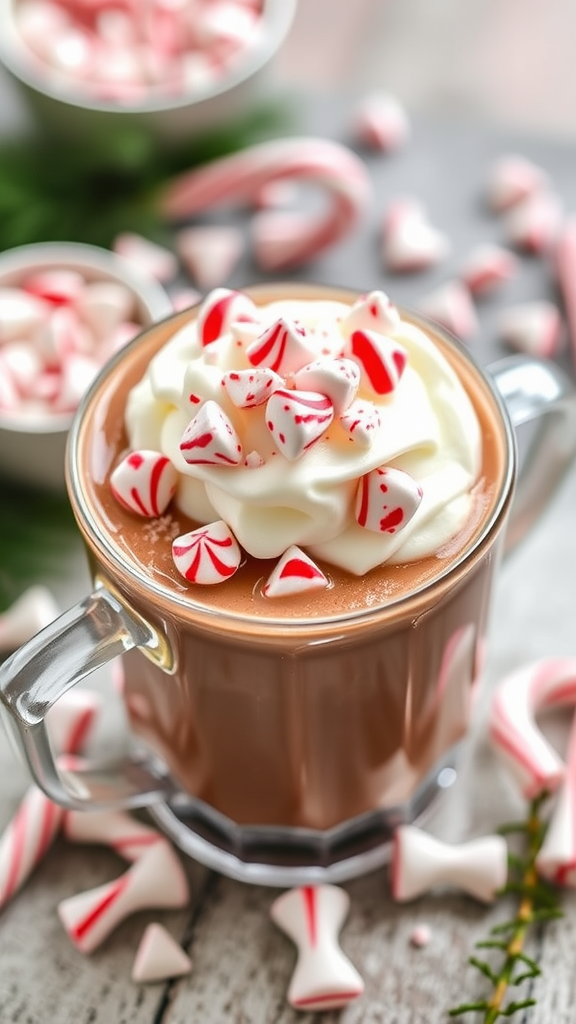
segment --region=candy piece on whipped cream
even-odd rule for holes
[[[388,394],[394,391],[399,382],[407,362],[407,352],[403,347],[388,336],[366,330],[355,330],[344,345],[344,356],[351,358],[360,366],[362,373],[362,382],[378,395]]]
[[[487,191],[487,198],[490,208],[496,212],[501,212],[508,209],[528,196],[545,187],[548,181],[548,176],[542,169],[522,155],[514,154],[505,154],[496,160],[490,169],[488,178]]]
[[[179,448],[184,459],[188,464],[236,466],[241,463],[243,455],[240,439],[231,421],[218,403],[210,399],[205,401],[197,413],[189,422],[182,435]]]
[[[334,417],[334,407],[328,397],[317,392],[278,389],[269,399],[266,408],[266,422],[269,430],[283,456],[290,461],[295,461],[326,432]]]
[[[358,365],[350,359],[341,358],[337,359],[320,359],[308,364],[294,374],[293,380],[297,389],[305,391],[313,391],[326,395],[332,403],[335,415],[338,415],[348,408],[356,396],[360,381],[360,371]]]
[[[347,337],[355,330],[371,330],[386,334],[391,334],[398,328],[400,321],[400,316],[397,308],[383,291],[375,290],[360,297],[352,306],[342,321],[341,325],[344,333]]]
[[[549,300],[542,300],[515,305],[503,310],[498,319],[498,333],[500,338],[514,349],[533,355],[551,357],[556,354],[560,346],[562,331],[562,321],[558,308]]]
[[[181,947],[170,934],[161,924],[153,922],[146,927],[137,951],[132,970],[132,980],[139,983],[152,983],[186,975],[191,971],[192,963],[190,959]]]
[[[381,419],[376,406],[369,402],[359,400],[352,403],[349,407],[340,417],[340,423],[343,429],[354,442],[361,448],[369,448],[381,423]]]
[[[178,477],[177,472],[168,458],[158,451],[144,449],[131,452],[115,467],[110,479],[110,484],[113,495],[119,503],[129,510],[145,517],[156,517],[162,515],[166,509],[175,491]]]
[[[244,461],[245,467],[253,469],[259,468],[265,464],[265,461],[261,455],[257,450],[253,450],[247,454]]]
[[[328,587],[328,579],[315,563],[297,546],[293,545],[283,554],[262,588],[262,594],[268,598],[283,597]]]
[[[382,467],[371,471],[362,477],[359,483],[356,499],[355,510],[356,519],[359,525],[374,532],[385,532],[394,533],[406,526],[418,508],[423,496],[422,489],[408,473],[391,467]]]
[[[207,295],[198,312],[197,325],[198,336],[202,346],[207,346],[229,331],[232,323],[236,321],[258,322],[259,318],[258,309],[251,299],[245,293],[224,288],[216,288]]]
[[[395,201],[390,207],[384,221],[382,235],[382,259],[387,270],[397,273],[404,273],[420,271],[436,265],[447,255],[450,247],[446,235],[431,224],[425,211],[420,203],[409,198]]]
[[[177,537],[172,543],[172,557],[177,570],[186,580],[203,585],[212,585],[226,580],[236,572],[241,562],[241,551],[228,525],[224,521],[220,520]]]
[[[280,318],[268,327],[246,350],[246,355],[250,363],[255,366],[265,366],[281,374],[293,373],[311,361],[316,353],[313,340],[308,338],[305,328],[296,323]]]
[[[254,408],[265,403],[274,391],[281,387],[285,386],[285,380],[272,370],[265,367],[246,370],[235,370],[226,372],[223,376],[222,383],[228,396],[234,405],[239,408]]]

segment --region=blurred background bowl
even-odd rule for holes
[[[133,320],[144,328],[172,313],[171,300],[160,284],[127,261],[107,250],[79,243],[58,243],[31,244],[0,253],[0,288],[19,287],[31,274],[56,269],[78,271],[86,282],[116,282],[130,291],[134,298]],[[64,489],[64,462],[67,436],[74,412],[25,414],[0,411],[0,476],[43,488]]]
[[[224,75],[209,82],[197,81],[188,92],[176,95],[165,95],[153,87],[144,97],[132,102],[94,98],[78,79],[56,76],[25,44],[18,29],[14,13],[20,0],[0,0],[0,59],[16,82],[23,88],[42,124],[48,124],[51,130],[70,136],[95,136],[124,130],[130,126],[148,131],[156,138],[175,141],[229,122],[247,112],[254,101],[263,98],[262,79],[291,28],[298,0],[262,0],[259,31],[251,42],[228,63]]]

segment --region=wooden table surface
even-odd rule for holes
[[[84,957],[71,945],[55,913],[59,900],[119,876],[125,866],[109,849],[77,847],[60,838],[23,889],[0,913],[0,1024],[267,1024],[288,1024],[313,1018],[291,1010],[284,999],[296,958],[293,946],[269,920],[269,907],[278,891],[229,881],[183,857],[191,888],[191,903],[183,912],[139,913],[122,924],[94,955]],[[574,524],[576,474],[573,469],[553,505],[531,536],[503,567],[495,599],[483,694],[459,778],[426,825],[432,832],[454,841],[485,833],[523,813],[526,808],[486,742],[484,723],[490,694],[506,671],[538,657],[575,653],[574,627],[576,551]],[[485,994],[485,981],[466,964],[475,941],[486,936],[490,926],[508,914],[502,902],[488,910],[467,897],[448,893],[428,895],[402,907],[391,900],[385,867],[344,885],[351,898],[351,911],[342,933],[342,945],[365,980],[365,996],[342,1013],[315,1015],[319,1020],[347,1024],[429,1024],[444,1021],[449,1006]],[[576,1020],[576,897],[570,891],[562,896],[565,918],[536,930],[529,948],[541,964],[542,974],[530,990],[538,1006],[516,1018],[529,1024],[570,1024]],[[192,956],[192,974],[174,983],[138,986],[129,979],[133,958],[146,923],[159,919]],[[324,281],[348,272],[352,284],[381,285],[381,273],[367,269],[373,240],[367,228],[361,243],[315,265],[313,274]],[[30,781],[0,733],[0,829],[8,823]],[[73,549],[65,582],[51,581],[61,608],[84,593],[89,583],[80,550]],[[442,182],[435,172],[430,148],[432,135],[425,126],[421,134],[419,160],[405,167],[405,180],[438,190]],[[438,198],[439,208],[455,225],[459,258],[471,240],[472,226],[458,234],[463,217],[457,183]],[[574,151],[562,148],[546,152],[566,189],[568,204],[574,204]],[[383,48],[392,48],[394,21],[407,33],[406,5],[390,3]],[[524,267],[523,288],[550,290],[549,273],[533,263]],[[428,922],[433,935],[427,948],[415,949],[410,942],[411,930],[418,922]],[[404,173],[397,163],[386,186],[391,193],[401,182]],[[93,683],[111,699],[110,681],[105,672]],[[399,280],[389,286],[409,299],[411,285]],[[482,311],[482,328],[492,328],[494,307]],[[481,149],[483,158],[503,145],[500,139]],[[11,104],[5,118],[16,124],[21,114]],[[94,744],[106,747],[109,737],[101,731]],[[365,0],[355,6],[359,16],[371,5]],[[471,164],[480,158],[463,143]],[[454,133],[443,144],[459,149]],[[446,15],[452,7],[446,2],[440,5]],[[369,57],[375,64],[375,40]],[[116,729],[110,712],[107,725]]]

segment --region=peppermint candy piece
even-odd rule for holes
[[[410,125],[406,112],[398,100],[393,96],[384,92],[375,92],[364,97],[357,110],[353,127],[354,133],[357,139],[372,150],[380,152],[390,152],[399,148],[406,143],[410,135]]]
[[[422,298],[418,304],[420,311],[463,340],[467,339],[478,330],[478,323],[474,303],[468,287],[457,278],[446,282]]]
[[[558,352],[562,339],[562,322],[560,314],[556,306],[548,300],[541,300],[516,305],[502,311],[498,319],[498,335],[506,343],[516,350],[543,357],[552,357]]]
[[[313,342],[308,340],[305,329],[300,325],[280,318],[265,330],[246,351],[246,355],[250,363],[255,366],[264,366],[284,375],[296,371],[306,365],[315,354]]]
[[[239,229],[230,225],[202,225],[183,229],[176,234],[176,247],[182,262],[198,287],[207,290],[220,285],[230,277],[242,254],[244,244],[243,237]]]
[[[198,336],[203,347],[207,346],[228,332],[232,323],[238,321],[258,322],[259,318],[258,309],[251,299],[244,293],[224,288],[217,288],[210,292],[202,304],[198,313],[197,326]]]
[[[382,467],[371,471],[361,478],[356,496],[355,517],[360,526],[377,533],[395,533],[406,526],[418,508],[422,498],[422,489],[412,477],[403,471],[389,467]]]
[[[440,262],[449,252],[450,244],[446,235],[433,226],[429,221],[426,213],[417,201],[408,199],[395,201],[390,208],[384,222],[382,236],[382,256],[385,267],[389,272],[404,273],[420,271],[433,266]]]
[[[122,506],[135,513],[150,518],[160,516],[166,509],[175,491],[178,477],[177,472],[168,458],[158,451],[144,449],[131,452],[115,467],[110,479],[110,487],[115,498]]]
[[[293,380],[297,388],[304,391],[314,391],[325,395],[331,400],[336,416],[348,408],[355,397],[360,383],[360,373],[358,365],[350,359],[340,358],[338,359],[323,359],[317,360],[305,366],[294,374]]]
[[[239,408],[254,408],[265,403],[274,391],[285,385],[284,379],[270,369],[264,367],[250,370],[240,370],[228,371],[223,375],[222,382],[228,396],[234,405]]]
[[[490,169],[487,187],[487,196],[488,204],[493,211],[500,212],[508,209],[522,200],[547,186],[549,178],[545,171],[531,161],[519,154],[505,154],[496,160]]]
[[[562,221],[562,208],[559,198],[553,193],[546,191],[539,191],[517,203],[505,214],[504,229],[508,241],[522,251],[537,254],[541,254],[552,249],[559,233]]]
[[[381,424],[380,416],[376,406],[371,403],[360,400],[352,403],[340,419],[340,423],[343,429],[354,442],[361,448],[369,448],[377,431]]]
[[[187,580],[200,585],[214,585],[231,577],[237,570],[241,561],[241,551],[234,536],[225,522],[220,520],[182,535],[174,540],[172,546],[172,557],[177,570]]]
[[[394,333],[400,322],[400,317],[397,307],[393,305],[386,293],[376,290],[362,296],[356,301],[342,321],[342,327],[347,337],[353,330],[371,330],[386,334]]]
[[[221,465],[236,466],[242,461],[242,447],[239,436],[227,415],[218,403],[207,399],[186,427],[180,442],[180,450],[185,461],[190,465],[198,464],[207,465]]]
[[[332,403],[327,396],[315,392],[279,389],[269,398],[266,409],[266,423],[281,453],[290,461],[294,461],[301,457],[306,450],[324,434],[333,420],[334,410]]]
[[[313,561],[298,547],[293,545],[283,554],[262,588],[262,594],[268,598],[284,597],[304,592],[327,588],[329,582],[327,578]]]
[[[472,250],[467,259],[462,270],[462,278],[465,284],[473,295],[483,295],[492,291],[513,278],[518,270],[518,260],[510,251],[496,245],[487,244],[478,246]]]
[[[355,330],[344,346],[344,354],[357,362],[361,369],[363,382],[375,393],[379,395],[388,394],[396,389],[406,365],[408,356],[406,350],[391,338],[371,331],[361,330]]]

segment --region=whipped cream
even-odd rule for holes
[[[256,307],[246,295],[219,289],[207,297],[197,319],[182,327],[153,359],[143,380],[130,391],[126,408],[126,425],[130,449],[150,449],[163,453],[177,470],[176,506],[199,525],[224,520],[241,546],[255,558],[277,558],[295,544],[312,556],[359,575],[387,561],[401,564],[436,553],[463,528],[472,510],[472,490],[480,474],[482,448],[480,426],[471,401],[450,364],[426,332],[403,320],[381,291],[362,297],[352,304],[334,300],[284,298]],[[368,529],[358,520],[357,501],[362,479],[381,468],[404,471],[413,482],[419,503],[404,526],[393,530]],[[197,424],[206,422],[227,445],[224,464],[201,460],[208,431]],[[258,377],[256,393],[250,396],[248,370]],[[231,387],[231,376],[243,386]],[[272,397],[260,394],[267,386]]]

